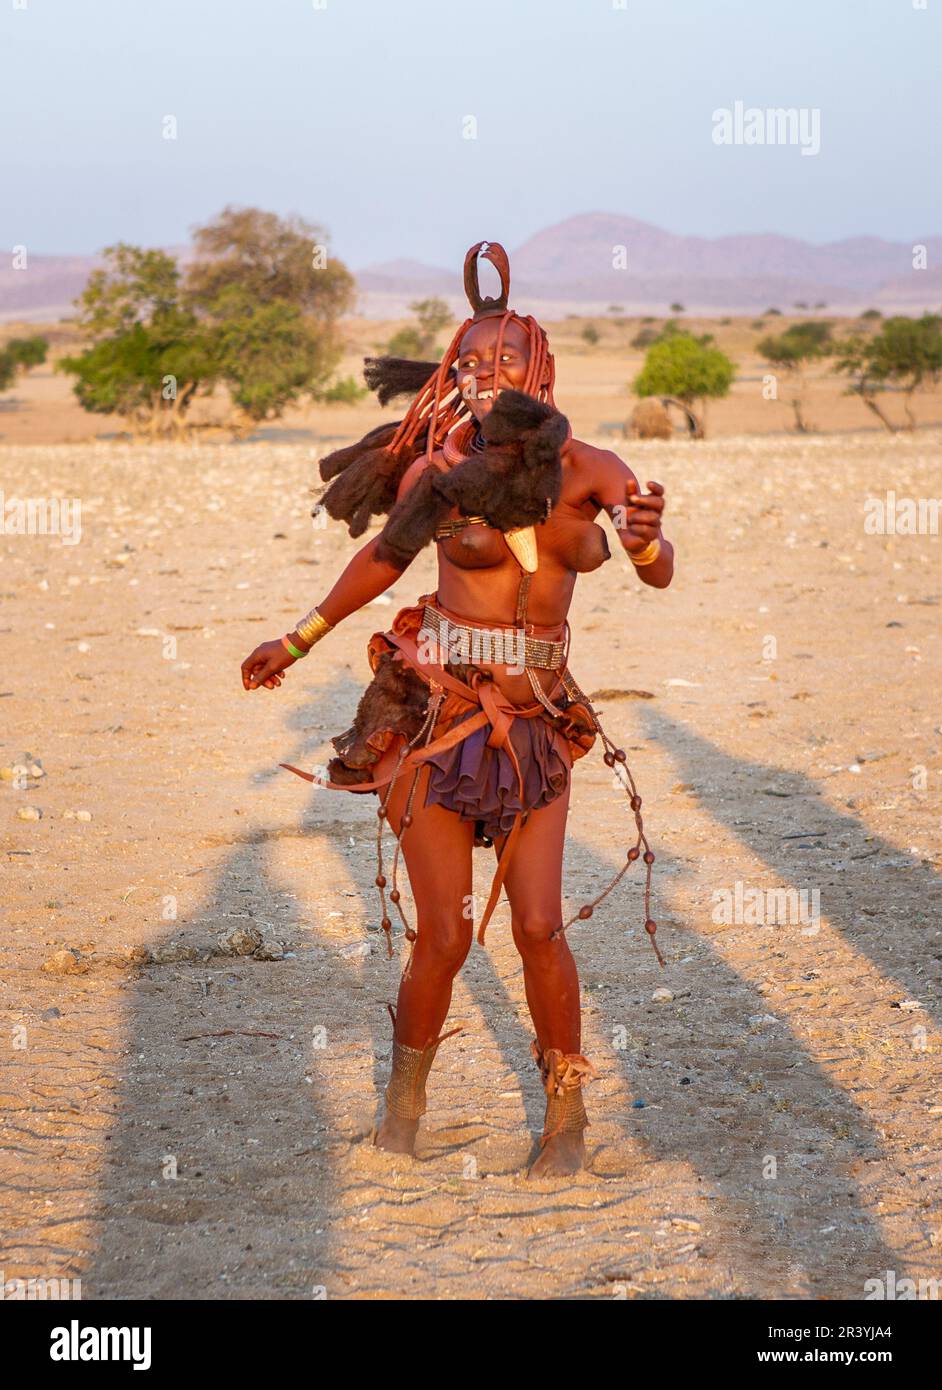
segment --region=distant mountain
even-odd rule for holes
[[[797,301],[825,304],[830,312],[855,313],[872,306],[890,313],[942,308],[942,268],[942,237],[924,237],[905,244],[862,236],[820,245],[773,234],[704,238],[679,235],[629,217],[604,212],[576,215],[539,232],[511,252],[513,304],[526,310],[551,317],[573,312],[598,313],[618,304],[627,313],[665,313],[672,302],[681,302],[689,313],[756,313],[774,305],[787,312]],[[0,265],[0,319],[55,319],[73,314],[72,302],[99,261],[95,257],[32,256],[27,271]],[[416,297],[435,295],[445,298],[457,315],[465,308],[459,267],[443,268],[403,259],[366,267],[357,274],[360,314],[380,318],[403,317]],[[926,245],[928,270],[913,270],[913,244]],[[170,248],[183,260],[192,253],[185,248]]]
[[[37,255],[29,254],[26,268],[14,269],[6,256],[0,266],[0,321],[16,320],[50,322],[73,316],[76,312],[73,301],[82,291],[91,272],[104,264],[98,256]],[[184,265],[192,256],[192,247],[185,245],[165,248]]]
[[[71,301],[80,293],[90,272],[102,263],[97,258],[77,256],[39,256],[29,255],[26,268],[13,269],[6,256],[0,267],[0,320],[56,320],[74,313]]]
[[[813,305],[823,301],[831,311],[859,312],[864,307],[911,311],[942,306],[942,278],[939,271],[912,269],[913,245],[862,236],[822,245],[771,234],[703,238],[678,235],[632,218],[604,213],[578,214],[536,234],[511,253],[513,300],[529,308],[598,312],[616,303],[629,312],[665,312],[671,302],[682,302],[689,312],[757,312],[773,305],[787,311],[799,300]],[[460,275],[410,262],[399,286],[393,285],[400,263],[364,269],[357,277],[366,306],[376,297],[389,301],[422,292],[443,293],[461,303]],[[923,238],[929,267],[942,264],[942,237]]]
[[[376,265],[357,275],[357,282],[361,291],[420,294],[456,294],[460,292],[461,284],[460,276],[443,269],[437,269],[414,260],[402,259]]]

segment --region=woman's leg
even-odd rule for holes
[[[449,1009],[453,981],[467,956],[472,942],[473,922],[471,914],[473,823],[462,821],[457,813],[436,805],[424,806],[429,770],[423,767],[411,805],[412,823],[404,832],[401,847],[415,904],[416,919],[412,924],[417,932],[409,975],[400,982],[397,1012],[397,1037],[408,1045],[420,1049],[439,1035]],[[398,833],[413,774],[398,780],[387,804],[390,826]],[[387,866],[394,847],[390,838],[385,841]]]
[[[530,813],[519,835],[513,857],[504,883],[511,908],[513,937],[523,961],[525,991],[540,1050],[555,1048],[567,1053],[579,1053],[581,1038],[580,997],[577,968],[565,936],[553,941],[549,939],[562,923],[562,867],[569,794],[568,788],[547,806]],[[499,851],[503,838],[494,845]]]
[[[412,823],[403,832],[401,847],[415,904],[415,919],[411,923],[417,933],[409,969],[400,982],[395,1031],[393,1070],[385,1112],[375,1140],[380,1147],[403,1153],[413,1153],[419,1115],[411,1112],[424,1110],[424,1077],[432,1060],[427,1052],[423,1060],[419,1055],[439,1038],[450,1006],[453,981],[470,949],[474,924],[471,915],[473,823],[461,821],[457,814],[438,805],[424,806],[429,771],[426,767],[420,774],[411,806]],[[387,804],[390,827],[399,831],[413,777],[411,773],[396,782]],[[386,837],[386,867],[396,846]],[[417,1104],[412,1104],[412,1094],[420,1096]]]
[[[581,1054],[580,987],[576,965],[565,936],[550,940],[562,922],[562,867],[569,794],[568,784],[565,792],[547,806],[530,813],[522,829],[504,882],[511,907],[513,937],[522,958],[525,990],[541,1056],[560,1054],[565,1057]],[[582,1128],[586,1124],[579,1086],[547,1101],[546,1139],[529,1175],[533,1177],[565,1176],[575,1173],[583,1166],[585,1153]],[[494,844],[500,850],[503,838]]]

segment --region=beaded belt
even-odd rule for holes
[[[474,627],[454,621],[427,603],[424,608],[420,632],[432,632],[444,648],[462,653],[462,661],[514,665],[519,665],[520,643],[523,629],[507,627]],[[553,671],[562,670],[566,663],[566,642],[534,638],[528,635],[524,639],[524,666]]]

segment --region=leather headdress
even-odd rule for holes
[[[508,311],[510,280],[509,257],[500,243],[482,241],[471,247],[466,255],[464,265],[464,286],[466,295],[473,312],[472,321],[476,322],[487,317],[502,316]],[[497,297],[483,297],[480,291],[478,261],[479,255],[490,261],[495,267],[500,278],[501,292]]]

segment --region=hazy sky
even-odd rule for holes
[[[940,232],[942,0],[415,0],[21,0],[0,0],[2,151],[0,225],[5,245],[25,243],[33,253],[92,252],[115,240],[168,245],[187,241],[190,228],[231,202],[302,214],[328,228],[334,250],[353,267],[406,256],[455,267],[469,243],[488,237],[516,246],[534,231],[577,212],[618,211],[683,233],[781,232],[820,242],[863,232],[906,241]],[[758,107],[819,108],[821,153],[806,158],[796,146],[719,146],[713,142],[713,111],[739,102]],[[177,139],[163,138],[166,116],[177,119]],[[477,121],[477,139],[463,139],[468,115]]]

